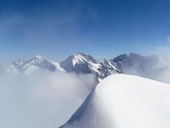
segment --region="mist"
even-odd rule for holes
[[[137,61],[138,62],[133,62],[133,64],[129,66],[124,66],[123,69],[125,74],[129,74],[133,75],[140,76],[154,80],[170,84],[170,63],[169,59],[166,59],[166,57],[157,55],[153,56],[154,55],[150,56],[144,56],[146,57],[144,58],[148,60],[140,60],[139,62]]]
[[[92,75],[78,75],[70,73],[60,72],[39,71],[26,75],[22,74],[18,74],[11,72],[7,72],[0,75],[0,100],[1,104],[0,109],[0,127],[3,128],[54,128],[58,127],[66,122],[77,109],[88,95],[93,87],[96,85],[95,81],[95,77]]]

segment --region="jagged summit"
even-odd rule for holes
[[[64,62],[63,60],[62,64],[66,63],[64,64],[71,63],[72,63],[73,66],[77,65],[75,64],[80,64],[84,63],[88,61],[88,62],[97,63],[97,62],[92,56],[84,54],[85,53],[79,53],[69,56]]]
[[[119,62],[123,62],[129,60],[133,60],[131,59],[135,60],[139,60],[143,58],[144,58],[144,56],[134,53],[131,53],[127,54],[122,54],[112,59],[112,61],[116,63]]]
[[[43,70],[56,71],[63,71],[65,70],[61,68],[59,63],[49,60],[45,57],[41,56],[37,55],[39,56],[36,56],[33,58],[26,61],[19,60],[15,62],[14,62],[10,65],[10,69],[13,70],[26,73],[30,73],[36,70],[43,69]]]
[[[74,67],[78,64],[91,63],[97,63],[97,62],[94,58],[89,55],[87,55],[83,53],[78,53],[73,55],[72,55],[67,58],[67,59],[62,62],[61,61],[61,66],[67,69],[68,66],[73,68]]]
[[[123,54],[116,57],[110,60],[112,64],[114,64],[118,66],[121,71],[125,73],[126,72],[128,73],[129,71],[128,70],[134,71],[132,70],[134,69],[140,72],[144,72],[148,70],[153,69],[160,68],[168,65],[168,64],[165,59],[159,56],[155,55],[148,56],[144,56],[134,53],[131,53],[127,54]]]
[[[31,65],[35,64],[39,64],[51,61],[49,60],[45,57],[38,55],[33,58],[25,62],[26,63],[33,64]]]
[[[92,56],[88,55],[87,55],[83,53],[77,53],[77,54],[69,56],[66,60],[60,63],[62,68],[63,68],[67,71],[69,72],[73,72],[85,74],[92,73],[96,75],[98,80],[100,81],[102,79],[109,75],[117,72],[117,70],[115,66],[110,64],[109,62],[102,62],[95,59]]]

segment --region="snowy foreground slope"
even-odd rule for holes
[[[88,97],[82,105],[66,124],[59,128],[170,128],[170,85],[148,79],[140,77],[128,75],[118,74],[114,74],[104,79]]]

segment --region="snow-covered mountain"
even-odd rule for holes
[[[91,93],[80,107],[70,119],[62,126],[59,128],[170,128],[169,116],[170,118],[170,101],[169,103],[170,95],[170,85],[148,79],[136,76],[127,75],[121,74],[115,74],[108,77],[98,84],[97,86]]]
[[[128,54],[123,54],[114,58],[110,60],[112,64],[116,64],[119,69],[123,72],[128,72],[128,69],[132,70],[133,69],[141,71],[145,71],[149,69],[156,69],[164,67],[168,65],[168,62],[162,57],[157,55],[145,56],[140,55],[135,53],[132,53]]]
[[[106,77],[112,74],[119,73],[131,74],[145,77],[161,81],[166,82],[163,77],[162,79],[159,75],[160,74],[164,74],[168,67],[169,70],[170,64],[163,57],[154,55],[150,56],[143,56],[135,53],[125,54],[120,55],[112,59],[108,60],[104,59],[102,60],[98,60],[89,55],[87,55],[82,53],[78,53],[68,57],[68,58],[60,63],[53,61],[49,60],[46,58],[41,56],[37,56],[27,61],[22,61],[20,60],[13,63],[10,67],[10,69],[26,73],[30,73],[31,72],[39,69],[43,69],[51,71],[63,71],[76,73],[81,74],[91,74],[89,73],[95,74],[98,81],[100,81]]]
[[[12,70],[16,71],[17,72],[30,73],[34,71],[36,71],[40,69],[52,71],[64,71],[64,69],[60,67],[60,64],[56,62],[49,60],[47,58],[40,56],[35,56],[35,57],[27,61],[19,60],[15,62],[14,62],[11,64],[9,69]]]
[[[161,76],[158,74],[164,74],[165,72],[165,70],[167,70],[169,66],[170,65],[166,59],[160,56],[156,55],[147,56],[143,56],[138,54],[132,53],[128,54],[123,54],[110,60],[111,63],[117,65],[120,71],[126,74],[131,74],[139,76],[144,76],[142,77],[150,78],[155,80],[159,80],[165,82],[163,79],[160,79]]]
[[[69,56],[66,60],[60,63],[62,68],[64,68],[66,71],[71,72],[80,73],[85,74],[92,73],[96,75],[98,80],[100,81],[104,78],[114,73],[119,73],[119,69],[116,68],[115,65],[110,63],[110,61],[106,60],[100,61],[95,59],[89,55],[86,55],[82,53],[80,53],[73,55]]]

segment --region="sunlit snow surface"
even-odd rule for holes
[[[170,85],[148,79],[140,77],[128,75],[119,74],[115,74],[108,77],[101,82],[86,100],[84,103],[65,125],[62,126],[62,128],[170,128]]]

